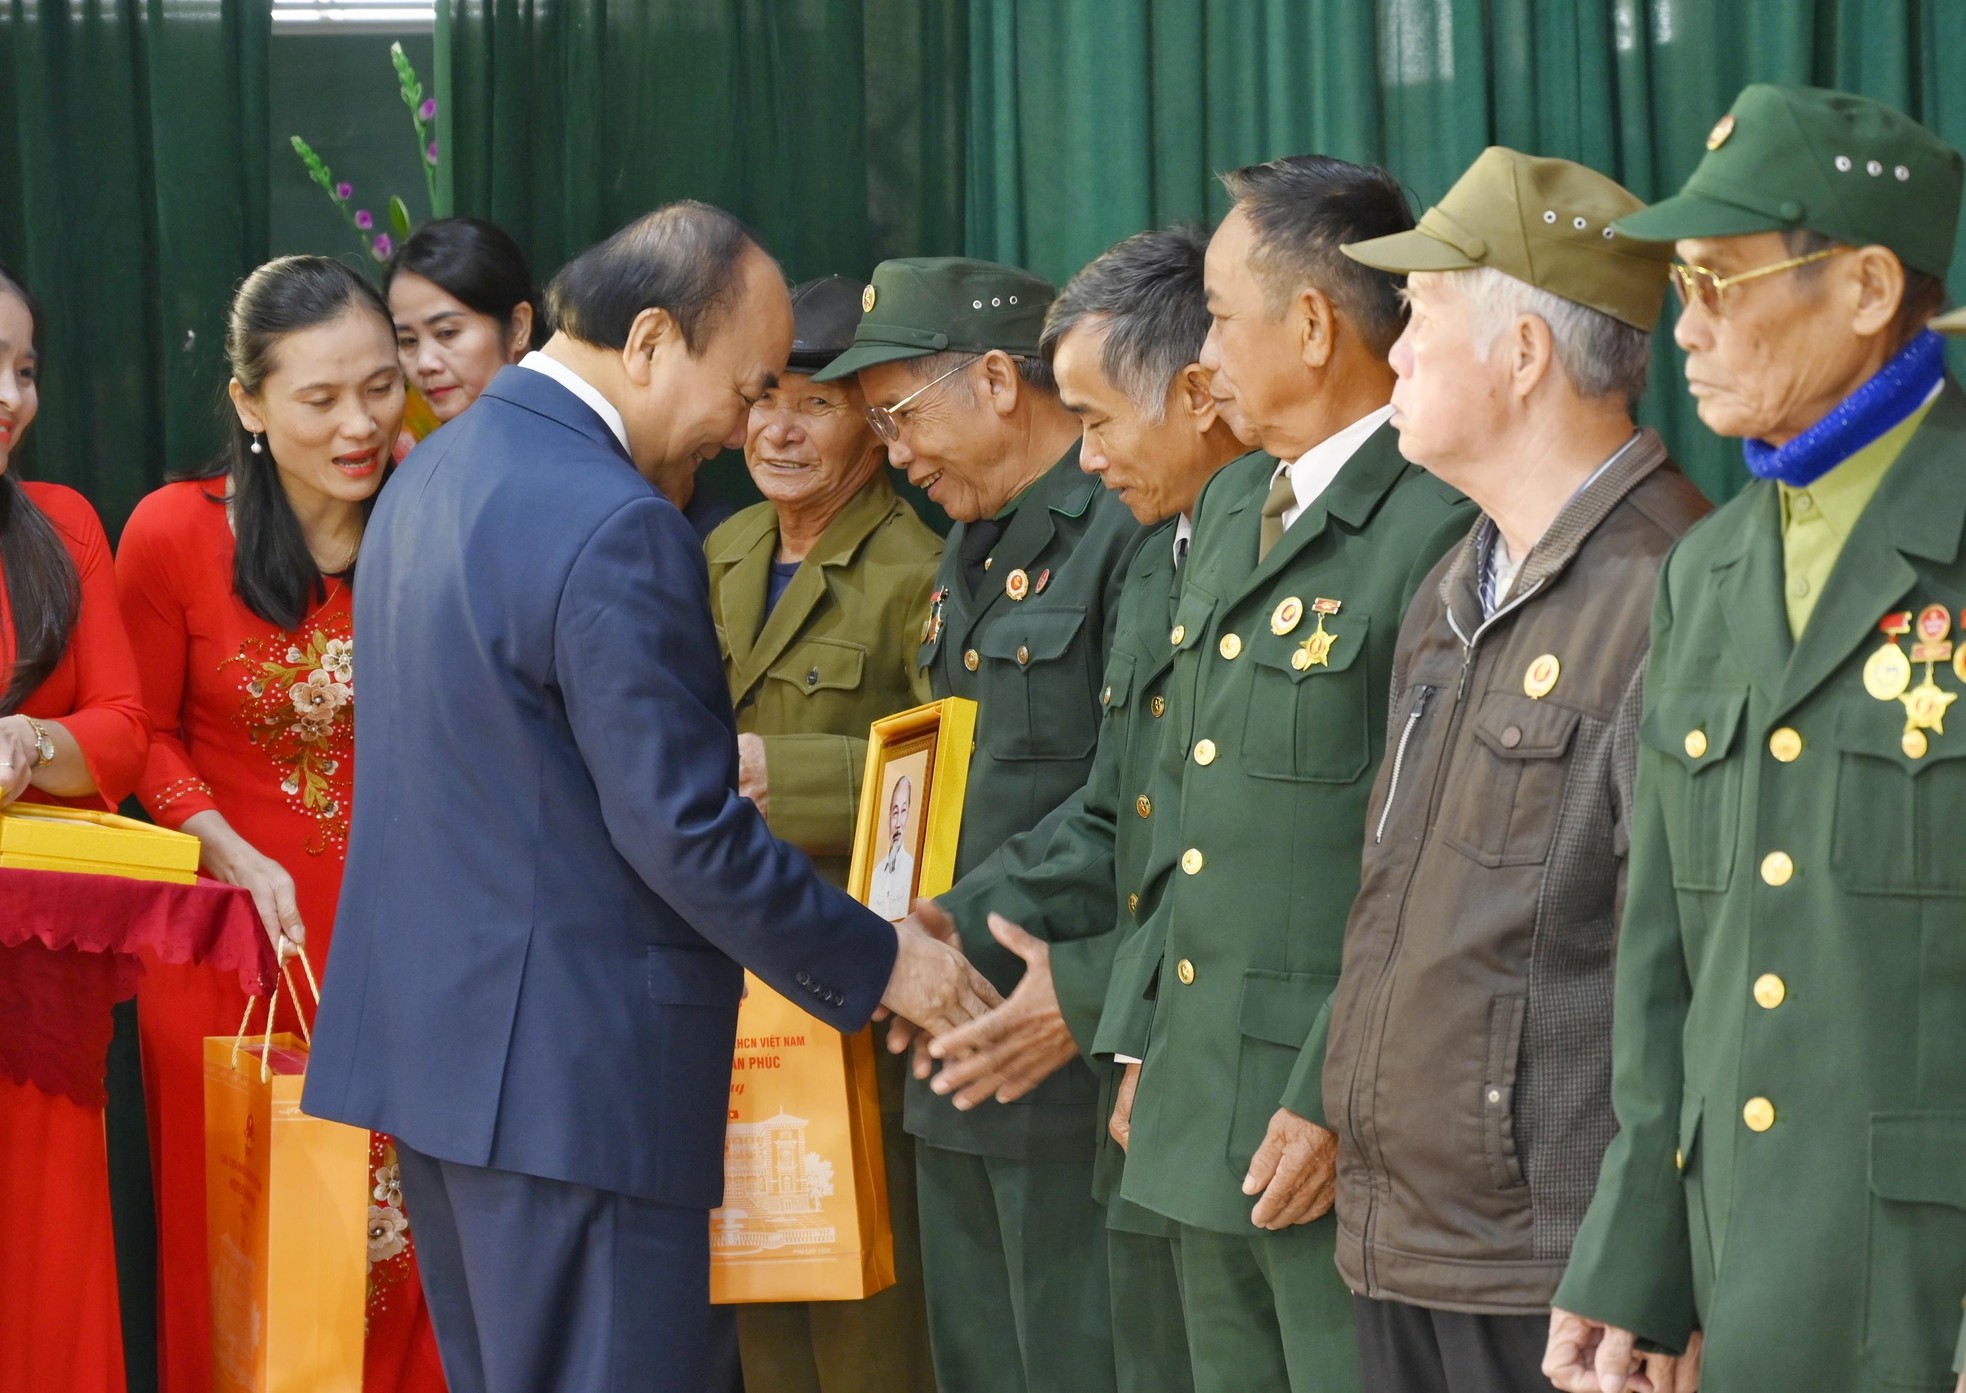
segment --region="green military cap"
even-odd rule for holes
[[[862,298],[862,312],[851,347],[814,376],[817,381],[835,380],[879,364],[945,352],[982,353],[997,349],[1014,356],[1036,356],[1046,311],[1056,292],[1052,284],[1020,268],[969,258],[900,258],[881,262]]]
[[[1640,200],[1610,178],[1572,161],[1531,156],[1495,145],[1486,149],[1415,229],[1341,247],[1344,254],[1368,266],[1395,273],[1460,271],[1486,266],[1649,333],[1659,317],[1668,280],[1670,249],[1618,235],[1611,223],[1643,206]]]
[[[1960,153],[1901,112],[1864,97],[1816,88],[1753,84],[1744,89],[1706,138],[1707,151],[1680,193],[1618,222],[1618,230],[1635,238],[1663,242],[1805,228],[1844,244],[1886,246],[1909,268],[1944,278],[1951,260],[1961,198],[1962,160]]]

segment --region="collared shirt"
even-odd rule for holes
[[[1792,640],[1800,637],[1851,531],[1887,473],[1925,417],[1941,387],[1936,385],[1929,397],[1901,423],[1804,488],[1780,484],[1784,565],[1784,597]]]
[[[1286,532],[1328,486],[1365,440],[1390,419],[1393,408],[1388,404],[1326,438],[1293,463],[1279,464],[1272,477],[1272,488],[1278,477],[1288,470],[1296,501],[1281,517],[1282,525]]]
[[[1183,565],[1192,540],[1194,529],[1192,511],[1180,514],[1177,521],[1173,543],[1173,551],[1176,568],[1178,572]]]
[[[1529,553],[1518,559],[1511,555],[1499,528],[1490,521],[1489,535],[1478,592],[1485,619],[1493,616],[1506,600]],[[1640,441],[1642,432],[1635,432],[1572,491],[1566,500],[1566,508]]]
[[[535,350],[526,354],[518,366],[541,373],[559,382],[597,413],[619,441],[625,451],[629,449],[624,419],[619,411],[594,387],[571,368],[557,359]]]

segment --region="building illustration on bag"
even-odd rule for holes
[[[807,1120],[782,1111],[758,1123],[731,1123],[726,1129],[724,1206],[713,1212],[713,1250],[725,1252],[764,1252],[834,1244],[837,1226],[825,1220],[823,1201],[834,1194],[834,1163],[806,1146]]]

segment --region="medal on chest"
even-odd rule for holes
[[[924,645],[935,642],[941,635],[944,621],[943,616],[944,603],[949,592],[944,586],[931,593],[930,600],[929,613],[923,625],[920,642]]]
[[[1888,614],[1878,624],[1888,641],[1864,663],[1865,690],[1878,701],[1898,701],[1904,708],[1906,719],[1900,748],[1911,759],[1924,758],[1930,747],[1931,735],[1944,733],[1943,724],[1948,709],[1958,694],[1944,690],[1934,681],[1934,667],[1951,661],[1957,675],[1966,681],[1966,673],[1961,673],[1961,657],[1955,657],[1951,611],[1944,605],[1929,604],[1919,612],[1914,624],[1910,610]],[[1911,668],[1916,662],[1924,665],[1923,681],[1911,686]],[[1908,656],[1896,640],[1908,632],[1915,637]]]
[[[1865,663],[1863,677],[1866,692],[1879,701],[1895,701],[1909,688],[1911,675],[1910,661],[1897,641],[1898,637],[1910,632],[1912,615],[1908,610],[1885,615],[1878,627],[1886,637],[1883,646],[1876,650]]]
[[[1342,601],[1319,597],[1313,600],[1310,608],[1316,616],[1316,628],[1292,653],[1291,664],[1296,671],[1305,671],[1314,666],[1328,666],[1331,652],[1341,635],[1330,633],[1325,627],[1326,616],[1335,616],[1341,609]]]

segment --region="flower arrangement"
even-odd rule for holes
[[[412,225],[408,206],[400,196],[392,194],[387,201],[387,230],[378,230],[376,216],[369,208],[357,206],[353,184],[335,178],[332,170],[306,140],[295,134],[290,142],[314,182],[325,192],[373,259],[386,262],[398,243],[409,235]],[[435,132],[437,101],[427,96],[417,74],[399,42],[391,45],[390,56],[398,79],[400,95],[412,118],[432,216],[443,216],[437,176],[440,154]]]

